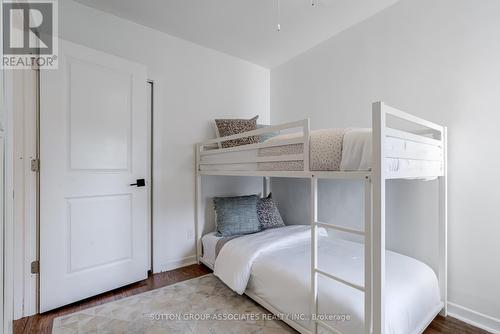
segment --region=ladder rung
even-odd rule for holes
[[[314,269],[317,273],[327,277],[336,281],[340,283],[344,284],[361,291],[364,292],[365,290],[365,288],[364,287],[347,281],[328,273],[316,268],[317,269]]]
[[[342,332],[329,325],[329,324],[321,320],[316,320],[316,323],[321,326],[330,331],[336,334],[343,334]]]
[[[319,222],[315,222],[315,224],[321,227],[332,229],[344,232],[360,235],[364,236],[365,235],[364,231],[362,231],[345,227],[340,226],[336,225]]]

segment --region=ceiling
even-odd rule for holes
[[[311,6],[311,0],[141,0],[75,0],[83,4],[195,43],[235,56],[265,67],[272,68],[307,50],[343,30],[358,23],[397,2],[399,0],[315,0],[315,5]],[[280,1],[281,15],[278,21],[277,1]],[[281,24],[281,32],[277,31],[277,22]]]

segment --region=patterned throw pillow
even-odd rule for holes
[[[216,119],[215,121],[220,138],[222,137],[228,136],[245,132],[255,130],[257,129],[257,122],[258,116],[253,117],[255,118],[249,119]],[[259,136],[252,136],[248,137],[232,140],[225,141],[221,143],[223,148],[238,146],[242,145],[258,143],[260,138]]]
[[[223,237],[227,237],[235,235],[240,235],[258,232],[260,230],[259,221],[257,214],[257,209],[258,195],[249,195],[251,196],[227,197],[214,197],[213,201],[216,214],[216,222],[217,234]]]
[[[267,198],[262,198],[258,200],[257,207],[257,213],[261,229],[266,229],[280,227],[284,227],[285,225],[281,216],[274,202],[271,197],[271,193]]]

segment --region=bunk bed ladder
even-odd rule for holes
[[[371,179],[368,175],[364,179],[364,221],[365,226],[363,231],[318,221],[318,178],[313,175],[311,179],[311,266],[312,304],[312,316],[317,315],[319,310],[318,299],[318,275],[338,282],[360,291],[364,293],[365,334],[370,334],[372,330],[372,256],[371,252],[372,222],[372,192]],[[318,227],[334,230],[364,237],[364,255],[365,259],[364,266],[365,277],[363,286],[343,279],[325,271],[318,267]],[[335,334],[344,334],[338,329],[333,327],[324,321],[316,317],[312,319],[312,334],[318,333],[319,326]]]

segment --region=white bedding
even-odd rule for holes
[[[214,273],[231,288],[240,294],[247,290],[284,314],[310,314],[310,230],[308,226],[290,226],[283,228],[273,229],[231,240],[221,250],[215,262]],[[386,333],[402,334],[419,333],[435,314],[440,305],[438,282],[435,274],[426,264],[409,257],[386,251]],[[319,314],[344,314],[350,316],[350,321],[331,323],[345,333],[362,333],[364,318],[364,298],[361,292],[331,280],[319,279]],[[349,281],[363,285],[363,245],[357,243],[321,236],[319,244],[319,267],[324,270]],[[305,328],[311,328],[309,321],[304,319],[296,321]]]
[[[207,234],[202,237],[203,257],[205,261],[209,264],[213,266],[215,262],[216,256],[216,248],[217,242],[223,237],[217,236],[217,232],[212,232]]]
[[[259,256],[262,252],[269,252],[284,248],[291,247],[298,241],[305,240],[311,234],[307,230],[300,226],[292,226],[285,228],[269,229],[261,232],[247,235],[229,241],[220,251],[216,259],[214,269],[214,274],[224,282],[232,289],[238,293],[243,294],[246,288],[250,276],[253,263]]]

